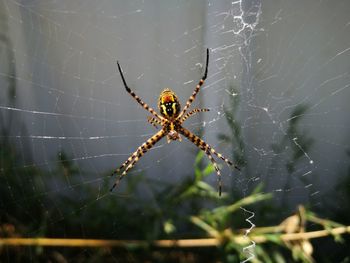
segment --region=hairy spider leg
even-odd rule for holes
[[[112,177],[113,175],[118,173],[125,167],[134,159],[137,154],[137,151],[133,153],[124,163],[111,174]]]
[[[222,191],[222,187],[221,174],[220,170],[217,164],[211,154],[208,148],[205,152],[207,155],[209,159],[213,165],[215,169],[218,176],[218,186],[219,196],[221,196]]]
[[[205,152],[210,160],[211,160],[212,156],[210,158],[209,155],[210,153],[214,154],[218,157],[225,161],[227,164],[232,165],[233,165],[233,163],[221,154],[216,152],[215,149],[201,139],[197,136],[188,130],[183,127],[179,127],[179,132],[187,138],[199,148]],[[217,167],[214,166],[217,172],[219,182],[221,182],[221,175],[218,171]],[[236,165],[233,166],[236,168]],[[214,161],[216,164],[215,160]]]
[[[153,117],[149,116],[147,119],[147,121],[151,124],[156,128],[158,128],[157,124],[158,125],[160,125],[161,127],[162,123],[162,122],[157,119]]]
[[[113,176],[113,175],[118,173],[131,162],[135,159],[134,158],[140,153],[137,151],[141,150],[141,147],[138,147],[137,149],[125,162],[110,175]],[[151,140],[153,138],[152,136]],[[156,127],[155,124],[154,126]]]
[[[196,109],[191,110],[190,112],[186,114],[182,117],[181,122],[184,122],[185,121],[190,117],[197,113],[202,112],[206,112],[210,111],[210,110],[206,108],[204,109],[194,108]]]
[[[215,155],[219,158],[226,162],[229,166],[233,166],[238,170],[240,171],[240,168],[236,166],[236,165],[223,155],[220,153],[216,152],[216,150],[197,136],[191,132],[186,129],[182,127],[181,127],[179,131],[179,132],[185,136],[198,146],[200,148],[205,145],[209,148],[210,152]],[[183,134],[186,133],[187,135]],[[189,138],[190,137],[192,138]]]
[[[167,134],[164,130],[160,130],[154,135],[150,138],[144,143],[140,146],[137,149],[128,159],[118,170],[119,172],[122,168],[126,167],[126,168],[120,176],[118,176],[118,177],[113,185],[110,190],[111,191],[118,185],[121,180],[127,173],[136,163],[145,153],[149,150],[161,139]]]
[[[241,169],[235,164],[228,159],[226,158],[221,154],[217,152],[212,148],[211,147],[210,151],[219,158],[226,162],[227,165],[232,166],[239,171],[241,171]]]
[[[144,109],[148,111],[158,119],[161,120],[163,120],[163,117],[159,116],[156,111],[147,104],[140,99],[128,86],[126,82],[121,68],[118,61],[117,62],[118,68],[124,85],[127,92],[141,105]]]
[[[195,98],[199,91],[201,86],[203,85],[205,80],[206,80],[208,71],[209,55],[209,49],[207,49],[206,59],[206,63],[205,72],[203,76],[197,85],[195,89],[190,97],[186,103],[186,104],[181,112],[177,118],[177,119],[181,119],[182,117],[186,112],[192,103],[195,99]]]

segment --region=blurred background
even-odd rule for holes
[[[252,196],[254,201],[245,207],[243,202],[230,220],[222,221],[221,230],[229,228],[234,230],[277,225],[297,211],[299,215],[314,213],[322,218],[324,227],[334,222],[350,225],[350,164],[349,160],[350,108],[350,4],[347,0],[327,1],[266,1],[252,0],[230,1],[26,1],[0,0],[0,237],[49,237],[152,240],[170,238],[197,238],[211,236],[192,220],[194,215],[206,221],[204,214]],[[312,241],[312,254],[303,245],[295,258],[295,247],[284,243],[272,248],[247,245],[197,250],[176,250],[171,258],[164,256],[164,251],[143,248],[135,251],[128,249],[107,250],[0,247],[0,257],[5,262],[35,262],[49,259],[54,262],[87,261],[135,262],[151,260],[157,262],[216,262],[264,261],[262,255],[278,255],[286,261],[271,258],[271,262],[286,262],[291,258],[307,262],[346,262],[350,260],[346,246],[350,242],[345,238]],[[204,72],[206,47],[210,49],[209,73],[206,82],[192,107],[209,108],[210,112],[197,114],[184,125],[241,167],[241,171],[231,169],[221,162],[224,196],[217,197],[217,178],[207,158],[186,139],[168,144],[164,139],[145,155],[113,192],[108,192],[115,179],[109,175],[125,161],[136,148],[155,133],[156,129],[147,122],[148,113],[138,105],[125,90],[116,66],[117,59],[124,71],[127,84],[147,103],[156,109],[159,93],[165,88],[171,88],[178,96],[183,106]],[[254,204],[258,192],[266,202]],[[324,246],[332,251],[325,255]]]

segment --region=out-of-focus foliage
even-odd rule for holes
[[[136,262],[150,260],[158,262],[211,262],[219,259],[225,262],[240,262],[252,256],[251,262],[287,262],[291,260],[303,262],[313,262],[313,245],[308,239],[297,241],[284,241],[280,236],[285,233],[305,233],[309,226],[321,225],[321,229],[330,229],[341,226],[329,220],[319,218],[301,206],[296,214],[292,215],[276,226],[260,227],[253,227],[249,221],[252,211],[258,211],[261,203],[265,203],[273,196],[262,192],[261,185],[248,196],[236,201],[227,193],[220,199],[216,190],[205,181],[206,177],[214,172],[211,164],[203,165],[203,154],[199,153],[195,163],[195,176],[176,185],[163,185],[162,190],[152,190],[153,201],[144,198],[137,189],[140,185],[149,184],[151,188],[157,188],[154,182],[147,181],[141,176],[128,176],[121,194],[109,194],[110,181],[108,176],[98,189],[92,184],[84,185],[78,184],[79,170],[65,153],[58,154],[58,165],[56,171],[52,171],[50,175],[38,169],[28,168],[17,168],[15,149],[2,141],[0,154],[1,188],[0,237],[23,237],[27,236],[100,238],[105,239],[134,239],[149,240],[149,246],[120,248],[89,249],[4,247],[0,249],[0,258],[5,259],[11,257],[16,262],[38,262],[49,259],[53,262],[64,262],[70,259],[96,262],[116,259],[128,262]],[[221,245],[217,248],[175,249],[170,254],[165,250],[155,248],[150,245],[153,239],[203,238],[212,237],[220,241]],[[69,181],[73,191],[67,195],[67,191],[48,192],[49,187],[43,185],[43,177],[54,175],[62,181]],[[99,193],[104,196],[100,199],[96,198]],[[340,236],[335,236],[337,240],[341,240]],[[18,178],[19,173],[22,177]]]

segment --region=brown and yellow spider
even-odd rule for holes
[[[186,113],[207,77],[209,58],[209,50],[207,48],[205,73],[197,85],[182,111],[177,97],[175,93],[169,89],[166,89],[162,91],[159,97],[158,107],[162,117],[153,109],[141,100],[127,85],[121,68],[118,62],[117,63],[122,80],[126,90],[143,108],[151,113],[154,117],[148,117],[148,122],[157,128],[157,124],[163,128],[145,142],[116,170],[111,174],[113,175],[120,172],[124,167],[125,169],[116,180],[111,189],[111,191],[118,185],[120,181],[142,156],[166,135],[168,144],[173,140],[181,140],[180,134],[187,138],[203,151],[204,151],[212,163],[217,173],[218,179],[219,196],[221,196],[222,187],[220,170],[212,155],[213,154],[224,161],[229,165],[233,165],[233,163],[221,154],[217,152],[209,145],[197,136],[182,126],[183,122],[195,113],[209,111],[209,109],[194,109],[190,112]],[[234,167],[239,170],[239,168],[235,165]]]

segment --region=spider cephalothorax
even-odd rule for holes
[[[186,103],[185,107],[181,110],[180,104],[178,98],[174,92],[169,89],[163,90],[160,95],[158,105],[161,116],[159,114],[140,99],[127,85],[119,63],[117,62],[119,71],[126,90],[142,107],[151,113],[154,117],[148,117],[148,121],[158,129],[158,125],[162,126],[161,130],[160,130],[139,147],[137,149],[112,175],[119,172],[125,168],[122,174],[117,179],[111,189],[112,190],[143,155],[161,139],[166,135],[168,143],[175,139],[181,141],[180,134],[186,137],[200,149],[205,152],[212,163],[217,173],[218,177],[219,195],[221,195],[221,174],[218,166],[212,155],[213,154],[230,165],[234,164],[221,154],[217,152],[209,145],[197,136],[182,126],[182,123],[191,116],[199,112],[209,111],[209,109],[194,109],[186,114],[188,109],[191,105],[204,82],[207,76],[209,59],[209,51],[207,48],[207,52],[205,72],[192,94]],[[237,166],[234,167],[239,170]]]

